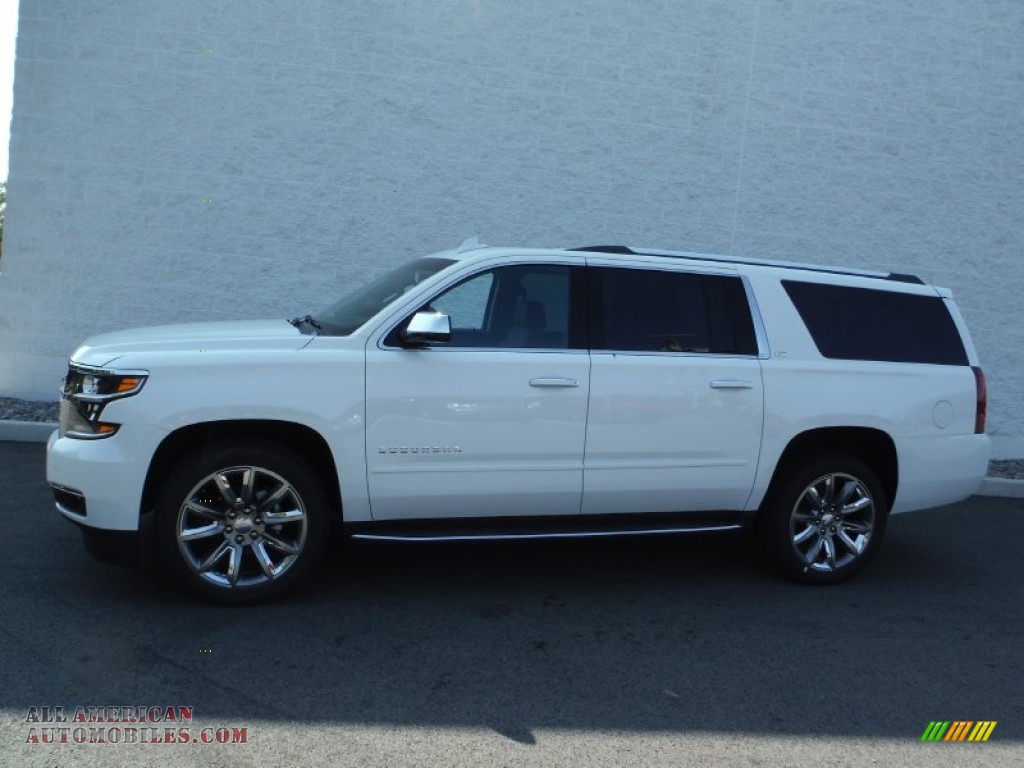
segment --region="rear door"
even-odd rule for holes
[[[584,464],[583,514],[663,512],[743,509],[749,496],[757,469],[763,418],[763,393],[757,336],[743,280],[734,272],[684,272],[654,264],[627,268],[596,258],[589,268],[592,347],[590,401]]]

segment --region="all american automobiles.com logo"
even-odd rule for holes
[[[193,706],[77,706],[70,715],[63,706],[29,706],[25,722],[29,727],[25,744],[248,744],[248,727],[196,727],[193,723]]]

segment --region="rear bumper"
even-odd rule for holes
[[[898,442],[899,484],[892,512],[897,513],[940,506],[960,501],[977,492],[986,475],[990,453],[989,437],[984,434],[906,438]]]

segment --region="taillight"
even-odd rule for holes
[[[972,366],[972,370],[974,374],[976,383],[976,407],[975,434],[980,434],[984,433],[985,429],[987,410],[987,389],[985,377],[983,370],[977,366]]]

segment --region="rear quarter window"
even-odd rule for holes
[[[953,365],[968,365],[967,353],[954,322],[942,297],[901,293],[890,291],[783,280],[782,284],[808,329],[820,353],[826,358]]]

